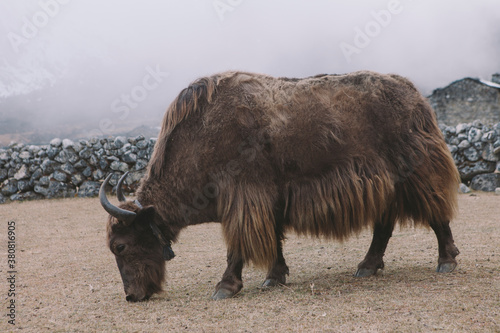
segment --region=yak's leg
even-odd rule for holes
[[[459,253],[459,249],[455,246],[451,230],[449,226],[449,221],[443,223],[430,223],[431,228],[433,229],[437,237],[438,243],[439,254],[438,265],[436,271],[442,273],[452,272],[458,264],[455,258]]]
[[[240,291],[243,287],[242,278],[243,261],[240,255],[228,251],[227,260],[227,266],[226,270],[223,275],[222,279],[216,286],[215,291],[212,296],[212,299],[217,300],[225,299],[232,297]]]
[[[275,231],[277,243],[277,256],[275,261],[269,269],[266,279],[261,286],[265,288],[277,286],[286,283],[286,277],[289,273],[289,269],[287,265],[283,256],[283,252],[282,245],[284,238],[284,231],[285,219],[279,217],[284,215],[283,211],[278,209],[275,213],[276,218],[275,221]]]
[[[375,275],[378,269],[383,269],[384,267],[383,257],[389,240],[392,235],[394,227],[394,221],[383,218],[375,223],[372,241],[369,249],[363,261],[359,263],[358,268],[355,274],[356,277],[364,277],[372,275]]]
[[[266,279],[262,285],[262,287],[271,287],[286,283],[286,277],[289,273],[289,270],[282,253],[282,243],[281,238],[278,238],[277,258],[268,272]]]

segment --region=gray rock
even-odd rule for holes
[[[68,162],[72,164],[74,164],[80,160],[79,155],[77,153],[70,150],[67,150],[66,152],[68,156]]]
[[[493,144],[494,152],[495,154],[499,154],[500,156],[500,139],[499,139]]]
[[[93,166],[97,166],[98,162],[99,162],[98,158],[94,155],[91,155],[89,159],[88,160],[88,164]]]
[[[475,176],[482,173],[490,173],[494,171],[495,169],[495,163],[493,162],[483,161],[479,161],[479,162],[459,167],[459,172],[462,180],[465,181],[469,181]]]
[[[42,170],[44,175],[48,175],[52,173],[59,168],[59,164],[56,162],[48,159],[43,162],[42,161],[41,168]]]
[[[496,154],[494,154],[494,149],[492,144],[491,143],[487,143],[484,148],[481,155],[484,160],[494,162],[500,160],[499,156]]]
[[[500,195],[500,187],[499,187],[495,189],[495,193],[496,195]]]
[[[465,140],[461,141],[458,145],[458,148],[461,150],[467,149],[467,148],[471,147],[471,143],[467,140]]]
[[[42,176],[39,180],[39,185],[44,186],[48,186],[50,182],[50,177],[46,176]]]
[[[72,140],[68,139],[63,139],[62,141],[62,145],[63,149],[73,148],[74,146],[74,142]]]
[[[472,144],[472,145],[476,150],[481,151],[486,144],[487,143],[480,141],[478,141]]]
[[[131,152],[126,152],[128,153],[123,154],[122,159],[123,162],[130,163],[135,163],[137,160],[137,155]]]
[[[458,151],[458,147],[455,145],[447,145],[449,150],[452,154]]]
[[[500,173],[500,161],[498,161],[496,165],[495,173],[496,171],[496,173]]]
[[[488,173],[490,174],[483,174],[477,175],[472,179],[471,184],[471,188],[475,190],[485,191],[487,192],[491,192],[495,191],[496,188],[500,187],[500,174],[492,173]]]
[[[63,182],[57,181],[50,181],[50,185],[49,183],[47,198],[57,198],[74,197],[76,194],[76,190],[70,186],[70,185]]]
[[[35,168],[37,169],[32,173],[31,180],[37,180],[41,178],[43,174],[43,173],[42,169],[38,167],[39,168]]]
[[[0,168],[0,181],[3,181],[8,178],[8,170],[3,168]]]
[[[39,154],[38,153],[41,149],[41,147],[35,145],[31,145],[28,147],[28,151],[33,155]]]
[[[114,144],[117,149],[121,148],[127,143],[127,139],[125,137],[121,136],[117,136],[114,141]]]
[[[140,149],[146,149],[148,146],[148,141],[146,140],[142,140],[137,142],[136,147]]]
[[[479,160],[480,156],[477,150],[473,147],[466,148],[463,152],[464,155],[469,161],[474,162]]]
[[[87,144],[83,145],[79,142],[75,143],[74,142],[72,149],[73,147],[73,150],[77,153],[79,153],[86,145]]]
[[[17,180],[26,179],[30,177],[29,171],[27,165],[25,164],[23,164],[19,170],[14,174],[14,178]]]
[[[99,161],[98,165],[100,169],[104,170],[108,170],[107,169],[109,165],[108,161],[105,160],[107,159],[101,158]]]
[[[133,172],[128,175],[126,183],[134,190],[137,189],[138,186],[141,179],[143,178],[145,174],[145,170],[143,170],[141,171]]]
[[[78,173],[71,176],[71,181],[75,186],[79,186],[85,179],[85,178],[82,174]]]
[[[55,138],[50,141],[50,145],[53,147],[59,147],[63,144],[62,143],[61,139],[57,138]]]
[[[2,204],[6,202],[6,198],[0,193],[0,204]]]
[[[459,193],[465,193],[463,194],[469,193],[471,192],[470,188],[466,185],[463,183],[462,182],[459,186]]]
[[[68,154],[66,150],[61,150],[58,154],[58,155],[54,157],[54,160],[62,164],[68,162],[69,158]]]
[[[92,149],[95,151],[97,151],[103,148],[103,146],[100,142],[100,141],[98,142],[97,143],[93,145]]]
[[[59,171],[55,171],[51,177],[60,182],[65,182],[67,179],[67,174],[63,172]]]
[[[11,160],[16,160],[16,162],[20,162],[19,156],[19,152],[15,151],[14,150],[11,154]]]
[[[47,187],[45,187],[40,185],[36,185],[34,188],[34,192],[43,195],[41,196],[47,197],[49,192]]]
[[[141,159],[149,159],[148,156],[148,151],[146,150],[141,150],[137,153],[137,157]]]
[[[28,151],[22,151],[21,153],[20,151],[19,157],[20,159],[27,160],[31,158],[32,158],[32,154]]]
[[[483,127],[483,123],[479,120],[474,120],[471,125],[474,127],[481,128]]]
[[[10,200],[14,201],[18,201],[33,200],[43,199],[43,196],[32,191],[26,191],[28,192],[15,194],[10,197]]]
[[[10,153],[6,150],[2,149],[1,151],[0,149],[0,160],[5,161],[11,160],[10,159]]]
[[[86,167],[82,172],[83,175],[88,178],[89,177],[92,175],[92,168],[90,167]]]
[[[18,191],[23,192],[25,192],[32,189],[28,180],[20,180],[17,185],[18,189]]]
[[[1,190],[1,193],[6,196],[9,196],[13,194],[18,192],[18,181],[15,179],[9,179],[5,181],[4,180],[3,186]]]
[[[98,169],[93,172],[93,179],[96,181],[104,179],[105,173],[105,172],[99,169]]]
[[[47,150],[47,155],[50,159],[54,159],[57,154],[58,154],[60,150],[61,149],[53,146],[50,146]]]
[[[35,155],[40,158],[44,158],[47,157],[47,153],[46,149],[42,150],[41,150]]]
[[[456,131],[457,135],[459,133],[463,133],[467,131],[470,127],[470,124],[463,123],[456,125]]]
[[[72,164],[68,163],[65,164],[61,166],[61,171],[69,175],[76,173],[76,169],[75,168]]]
[[[148,163],[148,161],[144,159],[138,159],[135,165],[134,169],[137,170],[141,170],[146,168]]]
[[[481,130],[474,127],[471,127],[468,134],[468,141],[472,143],[476,142],[481,140],[483,134]]]
[[[78,162],[74,163],[74,167],[78,170],[81,170],[89,166],[88,165],[84,160],[79,160]]]
[[[110,168],[115,171],[118,171],[125,172],[129,171],[129,167],[126,163],[117,161],[115,161],[111,163]]]
[[[82,149],[79,153],[79,156],[84,159],[86,159],[90,158],[90,155],[91,157],[93,152],[92,150],[88,148],[86,148]]]
[[[489,131],[483,134],[481,141],[486,142],[494,142],[497,137],[497,133],[494,129],[493,131]]]
[[[81,197],[94,197],[98,195],[101,184],[101,183],[93,181],[85,181],[79,188],[78,192],[78,196]]]

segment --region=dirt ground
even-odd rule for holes
[[[455,332],[500,332],[500,196],[482,193],[459,196],[460,213],[452,225],[455,241],[462,253],[458,256],[459,266],[452,274],[435,273],[437,262],[437,242],[432,231],[418,228],[397,229],[389,244],[385,258],[386,267],[382,274],[362,279],[352,277],[358,262],[362,260],[371,240],[371,232],[367,230],[343,243],[306,238],[289,235],[285,245],[285,257],[291,270],[287,285],[269,290],[259,289],[266,273],[250,267],[244,269],[244,289],[233,299],[215,302],[209,298],[225,267],[225,248],[218,224],[210,224],[187,228],[173,247],[178,257],[167,264],[167,280],[164,293],[146,302],[131,304],[126,302],[119,274],[113,256],[105,244],[105,214],[97,199],[69,199],[5,204],[0,206],[0,293],[2,297],[0,331],[23,332],[286,332],[425,332],[432,331]],[[8,297],[7,234],[9,221],[15,221],[16,245],[16,264],[15,297]],[[8,323],[8,302],[15,298],[16,312],[15,327]]]

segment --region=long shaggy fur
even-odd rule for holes
[[[252,261],[260,266],[270,266],[276,258],[277,238],[276,230],[285,229],[308,235],[342,239],[376,222],[428,225],[432,223],[446,223],[452,219],[457,203],[458,173],[436,122],[435,115],[427,102],[409,81],[397,75],[384,75],[371,72],[359,72],[343,75],[323,75],[302,79],[275,78],[263,75],[238,72],[228,72],[198,80],[181,92],[167,110],[147,175],[138,193],[141,204],[156,206],[164,231],[174,235],[184,226],[210,221],[221,221],[229,251],[239,254],[247,262]]]

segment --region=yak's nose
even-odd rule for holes
[[[135,297],[136,296],[130,295],[126,295],[126,301],[131,302],[135,302],[137,301]]]

